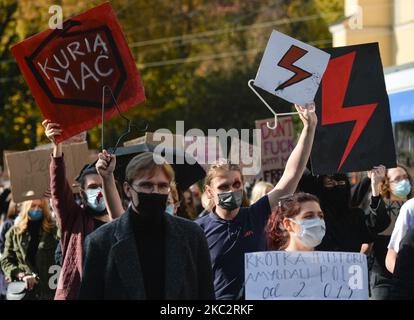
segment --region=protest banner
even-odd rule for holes
[[[332,174],[338,172],[344,173],[370,170],[375,166],[382,164],[389,168],[396,167],[396,155],[390,113],[388,96],[386,90],[378,43],[324,49],[331,54],[331,59],[322,80],[321,86],[315,99],[318,122],[311,156],[312,174]]]
[[[45,193],[50,187],[50,180],[49,169],[51,149],[39,149],[19,152],[15,152],[6,154],[6,160],[10,179],[13,198],[14,202],[21,202],[26,200],[42,198]],[[63,153],[65,154],[66,176],[70,184],[72,185],[76,176],[78,175],[80,170],[89,162],[87,142],[68,145],[63,145]]]
[[[328,63],[330,55],[328,53],[295,39],[274,30],[269,40],[262,59],[255,79],[254,84],[270,93],[288,101],[294,103],[304,106],[313,101],[323,75]]]
[[[269,251],[265,252],[245,253],[245,278],[246,300],[368,300],[368,276],[367,259],[364,254],[347,252],[325,252],[321,251],[305,252]]]
[[[143,86],[133,58],[110,3],[105,3],[63,22],[63,29],[46,30],[27,39],[12,47],[12,52],[31,91],[45,118],[60,124],[63,131],[62,135],[55,138],[59,143],[100,123],[103,100],[103,87],[107,88],[104,102],[105,116],[106,120],[118,114],[112,97],[111,90],[121,112],[144,101],[145,97]]]
[[[256,128],[261,130],[261,164],[263,180],[271,183],[275,185],[280,179],[283,173],[287,161],[291,153],[295,146],[295,133],[292,119],[289,115],[288,117],[278,117],[278,125],[276,129],[272,130],[267,127],[266,123],[274,120],[272,119],[256,120],[255,122]]]

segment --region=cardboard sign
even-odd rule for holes
[[[261,149],[262,150],[261,161],[262,173],[264,181],[270,182],[274,185],[279,181],[283,173],[287,161],[291,153],[295,146],[295,133],[292,118],[290,117],[278,117],[278,127],[274,130],[267,128],[266,123],[274,121],[274,119],[255,120],[256,128],[261,130],[261,142],[262,140]]]
[[[49,169],[51,149],[39,149],[20,152],[15,152],[6,154],[6,160],[8,168],[13,198],[14,202],[21,202],[26,200],[42,198],[44,194],[50,187],[50,180]],[[63,145],[63,152],[65,156],[66,176],[71,186],[80,171],[89,161],[87,142],[68,145]]]
[[[329,60],[330,54],[274,30],[271,35],[266,48],[255,79],[254,84],[270,93],[288,101],[294,103],[304,106],[313,101],[323,75]]]
[[[375,166],[382,164],[389,168],[396,167],[396,155],[391,122],[388,97],[386,90],[378,43],[359,45],[326,49],[332,56],[323,78],[322,83],[315,100],[317,106],[316,112],[319,119],[311,156],[312,174],[330,174],[338,172],[348,173],[346,172],[371,170]]]
[[[18,152],[20,151],[8,150],[4,150],[3,153],[3,178],[5,179],[9,179],[9,172],[6,159],[6,155],[11,153]]]
[[[104,85],[112,90],[121,112],[145,100],[144,89],[132,55],[110,4],[105,3],[64,22],[63,29],[47,30],[29,38],[14,46],[12,50],[21,71],[31,91],[45,118],[60,124],[64,133],[56,139],[60,142],[94,126],[101,122],[102,94]],[[108,90],[106,90],[105,107],[105,120],[117,114],[114,102]]]
[[[321,252],[315,251],[309,252],[266,251],[266,252],[245,253],[245,278],[246,300],[368,300],[368,273],[367,260],[365,254],[346,252]]]
[[[146,143],[154,145],[157,145],[163,143],[165,147],[173,149],[180,149],[184,150],[184,137],[181,135],[168,134],[168,138],[161,138],[166,135],[164,134],[163,134],[159,136],[158,135],[151,132],[146,132],[144,136],[124,142],[124,146],[129,146],[136,145],[142,143]]]

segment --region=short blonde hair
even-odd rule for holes
[[[171,185],[175,185],[175,174],[173,169],[171,165],[167,163],[165,159],[157,154],[150,152],[144,152],[134,157],[128,164],[126,168],[125,175],[125,180],[130,184],[138,177],[146,176],[153,177],[160,168],[164,173],[168,179]]]
[[[273,189],[273,185],[271,183],[263,181],[258,181],[254,186],[252,190],[251,198],[250,200],[250,204],[253,204],[263,197],[265,195],[269,192],[267,190],[268,188]]]
[[[237,171],[241,174],[240,175],[243,182],[243,177],[241,171],[240,166],[236,164],[232,164],[230,160],[224,159],[219,159],[211,165],[207,173],[205,181],[205,184],[211,186],[211,183],[213,179],[219,175],[219,172],[228,171]]]
[[[220,172],[236,171],[240,173],[241,179],[243,183],[243,176],[241,172],[240,166],[236,164],[232,164],[230,160],[226,159],[219,159],[211,165],[207,173],[205,181],[205,185],[211,186],[212,181],[215,177],[219,176]],[[211,212],[214,208],[215,206],[213,199],[206,199],[203,208]]]

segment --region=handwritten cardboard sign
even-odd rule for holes
[[[367,260],[364,254],[345,252],[301,252],[270,251],[266,252],[245,253],[245,275],[246,299],[251,300],[368,300],[368,275]]]
[[[12,52],[31,91],[45,118],[60,124],[63,131],[62,135],[56,138],[59,142],[95,126],[101,122],[102,94],[104,86],[109,87],[118,103],[121,112],[145,100],[144,89],[133,58],[110,3],[105,3],[64,22],[63,29],[47,30],[33,36],[12,47]],[[106,120],[118,114],[108,89],[104,101],[105,116]]]
[[[20,152],[6,153],[6,160],[10,179],[13,198],[14,202],[21,202],[26,200],[42,198],[45,193],[50,187],[50,180],[49,169],[51,149],[39,149]],[[89,161],[89,155],[87,142],[68,145],[63,145],[63,151],[65,159],[66,171],[66,175],[68,180],[71,185],[75,182],[74,180],[81,170]]]
[[[255,120],[256,128],[261,130],[261,151],[262,149],[261,162],[263,180],[269,182],[275,185],[280,179],[283,173],[287,161],[291,153],[295,146],[295,133],[292,118],[290,117],[278,117],[278,127],[274,130],[267,128],[266,123],[274,121],[274,119]]]
[[[274,30],[271,35],[266,48],[255,79],[254,84],[270,93],[288,101],[294,103],[304,106],[308,103],[313,101],[330,57],[328,53]]]

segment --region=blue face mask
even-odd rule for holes
[[[28,215],[30,219],[30,220],[34,221],[38,221],[42,219],[43,218],[43,214],[42,210],[38,209],[31,209],[30,211],[29,209]]]
[[[393,192],[396,196],[403,198],[405,198],[410,193],[411,189],[411,185],[408,179],[403,179],[405,180],[400,181],[397,183],[395,185]]]
[[[175,207],[173,204],[168,204],[170,205],[167,205],[165,212],[173,216],[174,215],[174,211]]]

